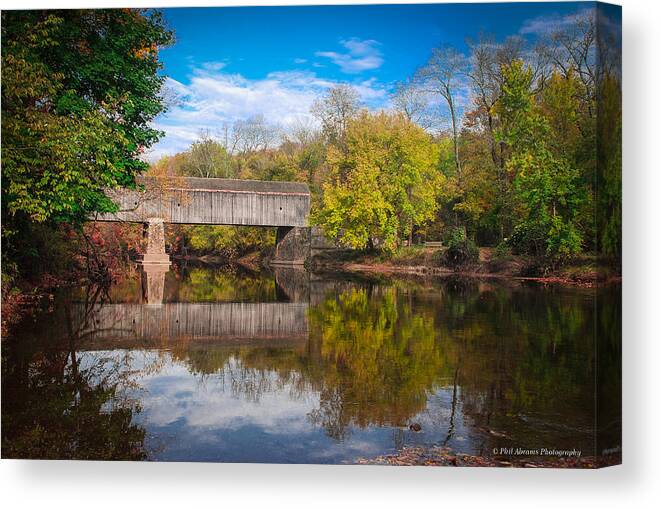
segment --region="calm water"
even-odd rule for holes
[[[234,268],[191,268],[134,275],[105,293],[92,287],[65,292],[53,301],[49,310],[20,324],[2,346],[2,427],[3,457],[121,459],[201,461],[339,463],[391,453],[407,445],[445,445],[459,452],[489,455],[494,447],[578,449],[587,456],[619,439],[620,287],[614,286],[598,291],[599,312],[595,303],[595,290],[462,280],[429,281],[342,279],[283,269],[273,273],[253,273]],[[608,397],[595,407],[595,383]],[[600,443],[595,443],[593,432],[596,416],[601,424]]]

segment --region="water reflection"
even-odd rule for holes
[[[118,356],[92,355],[79,351],[89,338],[87,324],[93,318],[92,310],[102,293],[98,290],[89,294],[81,311],[82,319],[72,317],[72,306],[67,301],[58,313],[58,333],[48,335],[47,341],[37,335],[41,330],[40,324],[26,335],[4,342],[2,350],[2,458],[125,460],[141,460],[148,457],[144,445],[145,429],[133,421],[141,409],[141,403],[129,394],[130,376],[126,367],[131,360]]]
[[[407,281],[355,280],[310,276],[305,272],[255,273],[236,268],[214,269],[193,267],[164,273],[160,304],[149,299],[150,280],[127,279],[103,297],[84,298],[85,292],[64,297],[41,321],[25,324],[3,350],[3,443],[26,443],[12,448],[14,456],[37,455],[47,440],[30,441],[35,432],[55,432],[63,442],[81,437],[54,431],[62,418],[82,424],[86,417],[63,410],[72,400],[57,398],[80,372],[80,357],[85,357],[87,391],[99,389],[106,395],[96,408],[98,417],[116,414],[109,440],[118,439],[116,450],[133,451],[137,455],[117,458],[275,462],[338,462],[390,452],[407,444],[444,444],[464,453],[488,453],[495,446],[578,448],[586,455],[594,455],[594,378],[604,390],[619,386],[619,286],[599,290],[601,311],[595,316],[594,290],[552,288],[446,280],[423,284]],[[599,408],[600,449],[619,440],[619,397],[609,397]],[[45,356],[60,357],[61,377],[52,377]],[[57,446],[44,454],[66,456]],[[601,342],[595,358],[595,332]]]

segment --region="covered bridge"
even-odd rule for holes
[[[207,178],[143,178],[138,179],[139,190],[121,189],[109,191],[108,195],[119,207],[118,212],[98,215],[95,220],[145,223],[148,240],[143,263],[169,263],[169,258],[165,252],[163,223],[198,225],[229,225],[278,227],[274,263],[291,264],[302,264],[309,255],[310,245],[309,217],[310,207],[310,191],[305,183]]]

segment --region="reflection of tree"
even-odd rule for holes
[[[529,446],[543,446],[553,443],[582,446],[586,453],[593,449],[591,444],[594,418],[595,374],[594,338],[595,334],[594,292],[572,289],[515,286],[511,287],[483,285],[472,289],[472,294],[456,293],[445,288],[439,310],[445,318],[439,320],[439,333],[446,338],[446,351],[458,361],[463,415],[472,419],[472,425],[480,429],[498,429],[497,434],[486,434],[485,448],[490,449],[503,439],[500,430],[510,437],[512,442],[524,443]],[[452,301],[455,297],[468,304],[461,314],[448,315],[448,309],[459,309]],[[609,378],[616,374],[612,369],[612,359],[601,364]],[[606,336],[611,332],[601,329]]]
[[[622,408],[622,345],[621,340],[622,318],[622,295],[620,286],[610,286],[597,291],[596,347],[597,351],[597,399],[599,403],[597,407],[597,454],[601,454],[604,449],[614,448],[621,444]]]
[[[57,326],[53,322],[48,329],[41,322],[35,333],[21,333],[19,341],[11,340],[2,345],[2,440],[3,456],[9,458],[122,460],[145,459],[144,441],[145,431],[132,423],[133,414],[141,408],[122,391],[128,382],[119,357],[103,358],[97,355],[77,353],[77,349],[86,338],[88,321],[92,319],[99,292],[89,294],[82,323],[72,321],[69,303],[64,305],[64,315],[57,313],[50,319],[58,319]],[[55,330],[62,327],[62,321],[66,327],[65,336],[44,337],[38,332],[45,329]]]
[[[182,301],[192,301],[196,302],[211,301],[276,301],[276,290],[273,278],[256,273],[242,271],[238,277],[236,271],[241,269],[233,265],[229,265],[220,269],[192,268],[185,273],[176,288],[177,300]]]
[[[435,332],[433,316],[414,311],[406,295],[393,288],[376,288],[369,292],[365,289],[354,290],[326,300],[320,305],[310,310],[311,336],[320,338],[322,342],[321,351],[323,362],[323,384],[320,407],[310,415],[312,421],[323,426],[330,435],[337,438],[343,438],[349,425],[402,425],[412,416],[424,409],[429,392],[438,386],[446,362]]]
[[[232,394],[257,402],[264,393],[287,389],[294,398],[310,392],[319,393],[319,405],[308,417],[335,439],[344,439],[352,426],[386,425],[403,426],[426,409],[429,395],[440,388],[448,388],[447,413],[429,414],[444,431],[438,442],[451,443],[460,418],[475,429],[496,429],[496,434],[485,433],[484,447],[492,448],[503,433],[522,442],[542,445],[545,438],[561,439],[563,435],[589,437],[594,415],[593,407],[595,363],[593,344],[595,316],[592,291],[571,289],[512,286],[457,280],[451,280],[425,287],[411,284],[355,285],[328,296],[309,310],[310,340],[302,346],[255,345],[211,347],[191,342],[173,350],[173,357],[186,362],[193,373],[217,377]],[[618,372],[614,365],[619,342],[611,339],[599,352],[609,357],[602,361],[600,374],[606,387],[618,382]],[[605,336],[618,325],[610,321],[617,313],[618,300],[605,296],[615,310],[600,313],[599,331]],[[604,421],[616,421],[616,403],[603,408]]]
[[[234,396],[240,396],[250,401],[258,402],[263,394],[289,387],[291,398],[300,398],[310,387],[310,380],[303,374],[308,371],[304,351],[289,347],[248,346],[236,347],[229,346],[205,347],[197,347],[189,342],[174,348],[171,353],[173,358],[186,363],[191,372],[204,378],[213,377],[221,382],[221,387],[229,389]]]
[[[237,396],[256,401],[266,392],[288,388],[292,397],[297,398],[310,391],[320,393],[320,407],[310,414],[311,421],[323,427],[331,437],[342,439],[351,425],[403,425],[412,416],[424,409],[429,393],[439,386],[445,361],[435,334],[433,315],[429,312],[415,312],[407,293],[396,288],[359,288],[328,298],[310,311],[310,341],[303,347],[244,346],[240,347],[197,347],[192,342],[172,350],[173,357],[187,363],[192,372],[205,376],[214,376]]]
[[[277,301],[276,286],[273,276],[266,273],[254,272],[235,264],[214,267],[204,266],[193,266],[182,269],[176,265],[165,275],[164,302],[237,302],[241,301],[250,302]],[[136,272],[124,278],[110,289],[109,293],[112,301],[126,303],[133,302],[142,303],[140,272]]]

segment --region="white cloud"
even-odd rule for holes
[[[594,16],[595,12],[594,9],[583,9],[571,14],[564,15],[554,14],[539,16],[525,21],[518,32],[523,35],[548,35],[555,31],[568,27],[577,22],[577,20],[582,19],[588,16]]]
[[[340,41],[341,45],[347,50],[346,52],[322,51],[316,52],[315,55],[319,57],[328,58],[335,64],[339,66],[343,73],[359,73],[366,70],[370,70],[378,68],[382,65],[383,59],[380,50],[378,49],[379,43],[374,40],[361,40],[357,38],[348,39]]]
[[[202,64],[202,68],[207,71],[213,72],[215,71],[219,71],[227,65],[225,62],[216,61],[212,61],[210,62],[206,62]]]
[[[294,61],[294,63],[299,64],[303,64],[307,62],[307,60],[303,58],[295,58]]]
[[[221,62],[210,64],[204,64],[193,71],[188,85],[168,77],[166,81],[166,96],[171,104],[169,110],[154,122],[155,128],[165,132],[165,137],[145,156],[150,160],[156,160],[164,155],[170,155],[187,149],[203,130],[218,134],[225,125],[261,114],[267,122],[286,128],[302,122],[317,124],[310,112],[311,103],[339,82],[319,77],[312,71],[286,71],[272,72],[262,79],[250,80],[238,74],[227,73]],[[387,90],[373,78],[352,83],[365,105],[374,108],[380,107],[387,99]]]

